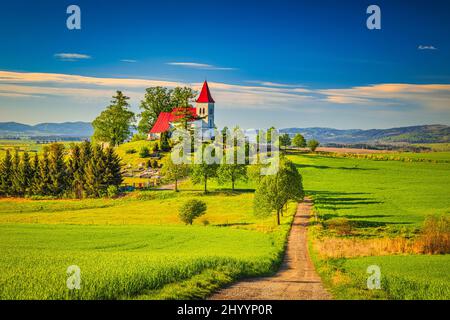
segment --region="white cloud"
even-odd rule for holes
[[[437,50],[437,48],[431,45],[419,45],[418,48],[418,50]]]
[[[63,61],[74,61],[90,59],[93,58],[90,56],[85,54],[75,53],[58,53],[54,55],[55,57],[56,58]]]
[[[312,112],[326,106],[361,108],[369,107],[373,110],[382,109],[389,105],[393,109],[399,106],[407,106],[424,108],[429,111],[450,111],[450,84],[408,84],[390,83],[344,88],[316,89],[301,87],[286,87],[276,83],[265,82],[264,86],[254,85],[242,85],[217,82],[208,83],[219,108],[221,106],[227,109],[291,110],[306,112]],[[103,78],[51,73],[35,73],[0,71],[0,95],[17,98],[33,96],[61,96],[77,99],[92,99],[108,101],[115,90],[123,90],[125,94],[132,97],[134,103],[138,103],[145,93],[145,88],[156,86],[174,87],[179,86],[191,86],[196,90],[200,90],[202,83],[188,84],[181,82],[151,79],[115,78]]]
[[[124,59],[120,60],[121,62],[132,63],[136,63],[137,61],[138,60],[128,59]]]
[[[184,67],[197,69],[212,70],[235,70],[235,68],[223,67],[218,67],[213,65],[200,63],[192,62],[168,62],[167,65],[178,66]]]

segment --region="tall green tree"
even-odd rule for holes
[[[105,180],[103,179],[103,175],[105,172],[105,158],[102,150],[100,145],[94,146],[91,158],[87,164],[85,171],[85,184],[86,192],[89,197],[98,197],[106,195],[106,190],[107,186]]]
[[[32,195],[38,195],[36,192],[36,184],[40,183],[39,182],[40,176],[40,161],[38,153],[35,153],[32,163],[32,177],[29,190],[29,194]]]
[[[306,141],[304,137],[304,136],[299,133],[297,133],[294,137],[292,141],[292,144],[296,147],[301,148],[305,148],[306,146]]]
[[[197,96],[198,92],[189,87],[177,87],[172,91],[171,98],[171,105],[174,107],[190,107],[191,101]]]
[[[32,188],[33,194],[38,195],[44,196],[46,195],[50,195],[50,184],[51,186],[50,170],[49,147],[44,147],[39,167],[39,174],[35,178],[33,182]]]
[[[191,173],[191,180],[194,185],[199,184],[204,184],[204,193],[208,193],[207,184],[208,180],[212,178],[216,178],[217,174],[218,164],[215,163],[209,164],[205,161],[204,153],[199,153],[195,156],[201,160],[197,161],[201,163],[192,164]]]
[[[166,179],[169,181],[173,181],[174,183],[174,188],[175,192],[178,192],[178,182],[189,174],[189,166],[186,164],[175,164],[172,160],[170,155],[166,157],[167,158],[163,161],[163,165],[161,171],[161,175]]]
[[[28,152],[24,152],[21,160],[17,176],[20,182],[19,191],[18,195],[23,196],[27,195],[30,191],[33,178],[33,172],[32,167],[30,162],[30,158]]]
[[[173,90],[163,87],[159,86],[155,87],[147,88],[144,98],[139,105],[141,112],[139,115],[140,119],[138,126],[139,133],[144,134],[148,133],[155,123],[158,117],[161,112],[170,112],[173,106],[172,99],[172,94]]]
[[[285,133],[280,136],[280,145],[285,147],[285,151],[287,148],[287,147],[291,145],[291,141],[290,137],[288,133]]]
[[[83,187],[84,179],[83,181],[84,169],[84,164],[82,161],[81,150],[79,145],[76,144],[71,147],[69,160],[67,168],[68,170],[69,181],[71,182],[70,187],[70,193],[76,198],[81,199],[83,196]]]
[[[129,97],[125,96],[121,91],[117,91],[110,105],[93,121],[94,133],[93,137],[95,141],[108,143],[112,146],[116,146],[123,143],[127,139],[131,136],[131,130],[135,117],[134,113],[130,110],[130,106],[128,102]]]
[[[49,146],[49,174],[50,182],[49,191],[52,196],[60,197],[64,195],[71,183],[68,179],[66,165],[64,157],[64,145],[58,143],[54,143]]]
[[[6,153],[1,163],[0,170],[0,194],[5,195],[12,195],[12,191],[13,183],[12,184],[13,176],[13,162],[10,151],[6,149]]]
[[[17,196],[20,195],[21,187],[21,180],[22,180],[20,176],[20,159],[19,150],[15,148],[14,156],[12,162],[12,182],[11,195]]]
[[[237,153],[238,147],[236,146],[232,149],[236,151],[235,152],[233,161],[229,161],[232,159],[227,159],[227,157],[223,157],[220,165],[217,170],[217,176],[219,184],[231,183],[233,193],[235,190],[235,183],[238,181],[245,181],[248,179],[247,174],[247,168],[245,164],[239,164],[237,160]]]
[[[256,215],[263,216],[267,216],[275,211],[277,218],[277,224],[280,225],[280,215],[282,212],[283,208],[290,200],[299,201],[303,198],[304,195],[301,176],[295,166],[289,161],[285,159],[282,159],[277,173],[273,175],[267,175],[261,179],[256,190],[254,200],[254,211]]]
[[[315,152],[318,147],[319,147],[320,143],[316,140],[313,139],[308,141],[308,148],[313,152]]]
[[[104,151],[105,166],[104,179],[104,183],[106,184],[106,188],[110,186],[114,186],[118,187],[122,184],[123,180],[121,173],[121,160],[119,156],[115,152],[113,148],[109,147]]]

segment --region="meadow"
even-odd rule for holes
[[[373,239],[392,239],[395,243],[399,238],[417,239],[426,216],[439,215],[450,216],[450,199],[448,189],[450,182],[450,163],[387,161],[379,161],[349,158],[338,158],[307,154],[294,154],[289,157],[296,163],[302,174],[306,191],[314,200],[316,213],[320,223],[311,228],[310,247],[318,271],[335,297],[339,299],[450,299],[450,280],[447,273],[450,263],[450,255],[431,256],[427,255],[414,256],[404,254],[355,258],[328,259],[321,257],[315,248],[314,243],[330,239],[347,239],[352,240],[350,251],[358,251],[358,239],[366,241]],[[367,290],[366,283],[368,275],[365,269],[370,265],[379,265],[382,273],[382,290]],[[330,227],[333,221],[343,221],[350,225],[350,232],[341,235]],[[331,250],[336,249],[330,247],[322,250]]]

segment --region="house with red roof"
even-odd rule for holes
[[[214,120],[214,106],[215,102],[211,94],[207,81],[203,83],[202,89],[194,107],[185,108],[185,107],[174,107],[171,112],[161,112],[158,117],[155,123],[148,134],[148,140],[158,139],[163,132],[170,132],[171,129],[177,126],[183,118],[188,118],[191,126],[201,129],[204,132],[212,133],[215,127]]]

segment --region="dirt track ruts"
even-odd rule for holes
[[[311,212],[312,204],[311,199],[305,199],[303,203],[299,203],[289,236],[286,252],[282,265],[277,273],[271,277],[263,277],[243,280],[223,289],[212,295],[209,299],[218,300],[313,300],[332,299],[332,296],[325,290],[320,278],[316,272],[308,252],[307,239],[307,227]]]

